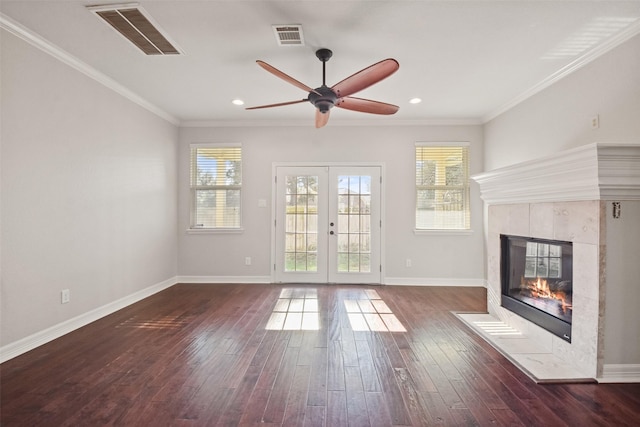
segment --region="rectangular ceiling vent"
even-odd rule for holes
[[[92,6],[88,6],[89,10],[101,18],[119,33],[131,42],[143,52],[148,55],[177,55],[183,53],[168,38],[145,10],[136,3],[127,4]]]
[[[276,40],[279,46],[304,46],[304,40],[302,30],[302,26],[295,24],[289,24],[287,25],[274,25],[272,26],[276,36]]]

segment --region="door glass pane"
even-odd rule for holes
[[[295,233],[287,233],[285,237],[285,249],[287,253],[295,253],[295,240],[296,236]]]
[[[348,270],[348,253],[344,252],[338,252],[337,256],[338,258],[338,271],[343,272],[349,271]]]
[[[349,215],[349,229],[350,233],[358,233],[360,230],[360,215],[356,215],[352,214],[353,215]]]
[[[365,270],[369,272],[371,263],[370,262],[370,254],[368,253],[362,253],[360,256],[360,266],[361,270]]]
[[[348,253],[349,251],[349,234],[347,233],[339,233],[338,236],[338,251],[342,253]]]
[[[296,224],[295,229],[298,234],[299,235],[303,235],[307,228],[307,214],[305,213],[300,214],[300,213],[296,215],[295,214],[295,218]]]
[[[368,216],[360,216],[360,232],[368,234],[370,231],[370,216],[366,215]]]
[[[317,255],[315,251],[313,252],[309,252],[307,256],[307,264],[305,272],[306,271],[317,271]]]
[[[288,272],[297,271],[317,272],[317,250],[318,216],[317,202],[318,176],[308,175],[292,175],[286,177],[285,245],[284,271]]]
[[[338,212],[341,213],[346,213],[348,212],[349,204],[349,196],[340,194],[338,196]]]
[[[306,246],[306,235],[302,233],[298,233],[297,235],[296,233],[296,243],[295,248],[296,252],[300,253],[302,252],[306,252],[305,248]]]
[[[360,194],[365,195],[371,195],[371,176],[361,176],[357,178],[359,178],[360,190]]]
[[[317,239],[317,235],[312,234],[308,234],[307,237],[307,247],[306,249],[308,253],[316,253],[317,251],[317,246],[318,244]]]
[[[360,245],[360,250],[362,254],[370,254],[371,250],[370,239],[370,235],[366,234],[361,234]]]
[[[371,196],[367,195],[362,195],[364,196],[360,196],[360,211],[368,214],[370,213],[371,201]]]
[[[338,231],[339,235],[346,234],[348,234],[349,229],[348,216],[349,215],[340,215],[339,213],[338,218]]]
[[[340,175],[338,179],[338,237],[337,266],[339,272],[348,272],[367,273],[371,271],[370,254],[371,176]]]

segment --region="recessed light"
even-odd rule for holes
[[[419,98],[413,98],[409,100],[409,103],[414,104],[418,104],[422,102],[423,101]]]
[[[232,100],[233,101],[231,102],[235,105],[239,106],[244,105],[244,101],[240,99],[236,99]]]

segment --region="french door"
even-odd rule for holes
[[[381,259],[380,255],[381,241],[381,168],[377,166],[284,166],[276,168],[275,227],[274,269],[276,282],[296,283],[381,283]]]

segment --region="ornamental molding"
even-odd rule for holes
[[[640,200],[640,144],[597,142],[536,159],[478,174],[470,177],[480,185],[480,196],[488,204],[537,203],[544,202],[598,200]]]

